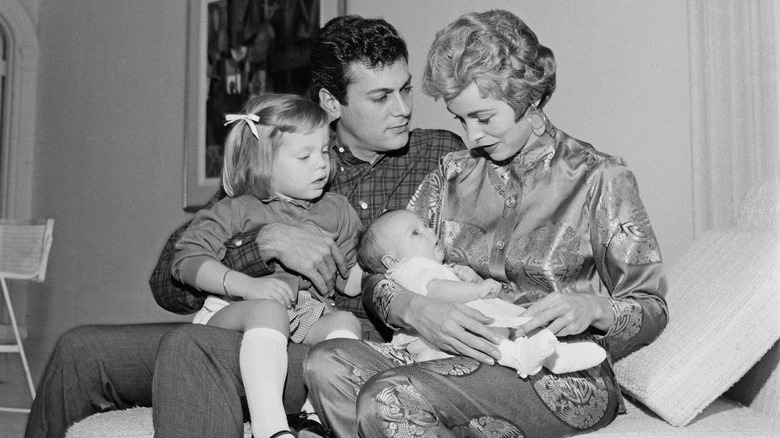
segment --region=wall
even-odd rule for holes
[[[186,31],[186,1],[38,0],[27,1],[38,14],[40,55],[34,214],[55,217],[55,236],[46,283],[34,288],[28,303],[28,318],[34,371],[38,376],[59,334],[79,324],[186,320],[161,310],[153,301],[146,282],[167,235],[189,216],[181,210],[184,82]],[[643,195],[667,260],[672,262],[690,241],[691,217],[687,84],[688,69],[685,3],[675,0],[641,1],[506,1],[482,1],[477,9],[501,7],[515,11],[531,25],[543,43],[554,49],[560,65],[558,91],[546,110],[557,126],[607,152],[623,156],[636,172]],[[400,1],[362,0],[348,2],[348,11],[367,16],[382,16],[398,27],[409,43],[416,90],[415,126],[459,128],[440,104],[419,94],[420,68],[435,31],[473,7],[474,1]]]
[[[146,282],[168,234],[189,216],[182,211],[182,166],[184,85],[186,34],[186,2],[82,0],[74,1],[41,0],[38,18],[40,49],[36,166],[33,209],[37,216],[55,217],[54,239],[46,281],[31,294],[27,304],[31,341],[39,344],[37,351],[47,357],[57,337],[73,326],[89,323],[119,323],[185,320],[161,309],[153,300]]]

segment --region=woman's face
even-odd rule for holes
[[[519,152],[526,144],[532,134],[530,124],[524,116],[515,122],[515,114],[512,108],[505,102],[489,97],[482,97],[476,85],[472,83],[457,96],[451,100],[447,101],[447,108],[450,113],[454,114],[466,131],[468,140],[466,145],[470,149],[480,148],[489,156],[492,161],[500,162],[509,159]]]

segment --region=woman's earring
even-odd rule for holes
[[[546,129],[546,116],[538,110],[534,108],[534,109],[528,118],[529,123],[533,132],[537,137],[541,136],[545,133]]]

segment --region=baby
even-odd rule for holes
[[[531,317],[522,317],[523,308],[497,298],[501,290],[501,284],[493,279],[483,279],[469,266],[451,266],[443,264],[445,254],[434,231],[424,225],[423,221],[414,213],[406,210],[390,210],[375,219],[361,236],[357,257],[359,265],[366,271],[372,273],[382,273],[410,291],[445,301],[463,303],[494,319],[490,326],[503,335],[508,337],[510,328],[517,327],[529,321]],[[583,370],[600,364],[606,357],[605,350],[593,342],[567,343],[559,342],[551,330],[543,329],[529,337],[519,337],[512,341],[504,340],[498,346],[501,356],[499,364],[515,369],[521,378],[536,374],[544,367],[557,374]],[[411,332],[402,330],[394,335],[392,342],[398,348],[405,347],[417,360],[421,361],[452,357]]]

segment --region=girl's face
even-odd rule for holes
[[[308,134],[288,133],[282,135],[279,149],[272,168],[272,186],[276,194],[283,197],[309,201],[320,197],[328,181],[330,168],[329,149],[329,129],[326,125]]]
[[[454,114],[466,131],[468,139],[467,145],[470,149],[481,148],[493,161],[500,162],[511,158],[525,146],[532,134],[531,125],[524,116],[515,122],[515,112],[506,102],[489,97],[482,97],[476,84],[472,83],[457,96],[446,103],[448,111]]]

